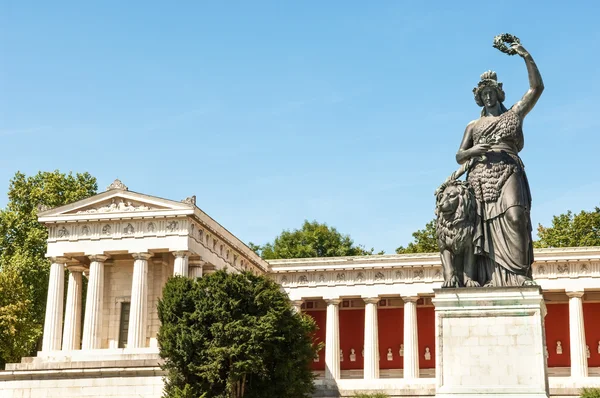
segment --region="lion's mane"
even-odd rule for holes
[[[436,197],[436,212],[437,216],[436,227],[438,246],[441,252],[446,249],[456,254],[460,253],[465,247],[465,243],[472,239],[476,220],[476,205],[474,193],[466,182],[458,180],[451,180],[444,184],[438,191]],[[450,187],[457,187],[459,190],[459,202],[454,213],[444,213],[438,210],[445,191]]]

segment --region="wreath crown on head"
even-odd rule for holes
[[[503,83],[497,81],[497,75],[495,71],[488,70],[480,76],[480,81],[474,89],[473,87],[474,98],[478,106],[482,107],[485,105],[481,99],[480,94],[483,89],[487,87],[490,87],[496,90],[499,103],[500,102],[504,102],[505,98],[505,93],[503,89]]]

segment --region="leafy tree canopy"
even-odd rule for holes
[[[41,333],[42,326],[33,318],[33,304],[29,296],[29,292],[16,270],[7,268],[0,271],[0,369],[2,369],[6,363],[15,362],[19,362],[21,357],[28,355],[31,351]]]
[[[566,247],[589,246],[600,246],[600,208],[596,207],[593,211],[585,211],[575,214],[570,211],[553,217],[552,224],[550,227],[538,226],[538,241],[534,242],[535,247],[543,248],[546,247]]]
[[[396,253],[400,254],[417,253],[433,253],[439,251],[437,242],[435,224],[435,219],[426,224],[424,229],[418,230],[412,234],[414,241],[410,243],[405,247],[401,246],[396,249]]]
[[[170,278],[163,291],[163,296],[158,305],[158,313],[161,324],[158,336],[161,357],[165,359],[163,367],[167,372],[164,397],[249,398],[275,397],[290,398],[309,397],[313,389],[313,375],[310,365],[318,347],[313,346],[312,335],[316,327],[311,317],[294,312],[287,296],[276,283],[267,278],[246,272],[241,274],[228,274],[223,270],[194,280],[182,277]]]
[[[361,245],[356,246],[350,236],[341,234],[336,228],[315,221],[311,222],[305,220],[301,228],[291,231],[285,230],[271,243],[260,246],[250,242],[248,246],[265,259],[305,258],[314,257],[327,257],[350,256],[368,255],[373,254],[374,249],[367,250]]]
[[[41,172],[29,177],[18,171],[10,182],[8,195],[9,201],[7,207],[0,211],[0,273],[5,284],[1,295],[11,301],[5,304],[12,315],[6,316],[0,324],[0,336],[11,334],[11,342],[14,346],[14,351],[0,349],[0,355],[10,352],[15,353],[1,358],[5,361],[14,361],[17,356],[35,352],[35,342],[41,334],[44,318],[49,272],[49,262],[45,257],[47,246],[47,229],[37,221],[38,206],[57,207],[94,195],[97,190],[96,179],[87,173],[74,175],[55,172]],[[27,316],[22,317],[14,314],[24,314],[27,311]],[[0,345],[5,342],[4,338],[0,338]],[[21,303],[15,304],[18,299]]]

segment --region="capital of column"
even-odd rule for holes
[[[416,303],[418,301],[419,297],[417,296],[401,296],[402,300],[406,303],[410,302],[411,303]]]
[[[82,273],[88,270],[88,268],[80,264],[75,264],[71,265],[67,265],[67,270],[72,273],[77,272],[82,272]]]
[[[191,257],[188,261],[189,266],[204,266],[206,263],[207,262],[201,259],[191,259]]]
[[[363,301],[367,304],[378,304],[381,299],[378,297],[362,297]]]
[[[64,264],[66,263],[70,260],[68,257],[62,256],[53,256],[49,258],[52,263],[60,264]]]
[[[184,258],[189,256],[189,251],[174,251],[173,254],[176,258]]]
[[[336,305],[336,306],[340,304],[342,300],[338,298],[334,299],[324,299],[327,305]]]
[[[104,262],[110,257],[106,255],[101,255],[97,254],[99,255],[91,255],[87,257],[93,262]]]
[[[142,252],[138,252],[140,253],[132,253],[132,257],[136,260],[147,260],[151,258],[152,257],[152,253]]]
[[[582,298],[584,295],[585,294],[584,291],[566,291],[566,295],[570,298]]]

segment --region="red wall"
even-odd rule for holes
[[[314,335],[314,339],[315,343],[321,342],[325,342],[326,328],[326,311],[305,311],[304,313],[310,316],[314,319],[317,324],[318,328]],[[324,346],[319,352],[319,362],[312,362],[312,370],[325,370],[325,351]]]
[[[546,343],[549,355],[548,360],[548,367],[570,367],[570,344],[569,321],[569,308],[568,303],[561,303],[559,304],[547,304],[547,314],[545,318]],[[556,354],[556,344],[560,339],[563,349],[563,355]]]
[[[588,367],[600,367],[600,353],[598,353],[598,347],[600,339],[600,303],[584,303],[583,304],[584,321],[586,340],[586,344],[589,345],[591,355],[588,359]]]
[[[344,361],[340,363],[340,368],[344,370],[347,369],[363,369],[363,358],[361,354],[364,343],[364,331],[365,313],[364,309],[360,309],[344,310],[340,309],[339,314],[340,340],[340,349],[343,350]],[[351,363],[350,359],[350,351],[353,347],[355,349],[356,361]]]
[[[418,338],[419,348],[419,367],[422,369],[435,368],[435,316],[434,307],[417,307]],[[431,355],[431,359],[427,362],[424,357],[425,351],[425,347],[429,347]]]
[[[403,358],[399,354],[400,345],[403,341],[403,308],[379,308],[378,313],[378,328],[380,359],[380,369],[398,369],[403,368]],[[387,360],[387,352],[388,348],[392,348],[393,358],[392,362]]]

